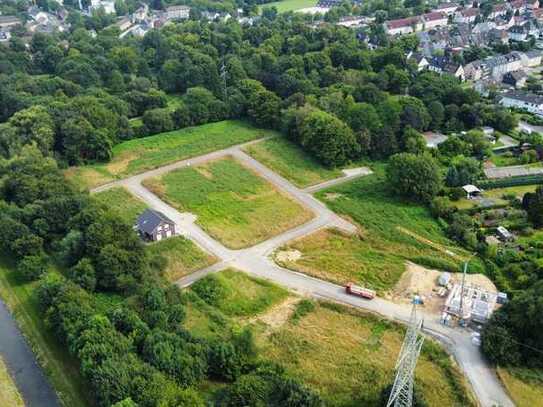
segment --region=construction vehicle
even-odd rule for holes
[[[350,282],[345,287],[347,293],[353,295],[363,298],[372,300],[376,295],[376,291],[356,285],[354,283]]]

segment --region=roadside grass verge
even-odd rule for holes
[[[83,189],[89,189],[105,183],[149,170],[180,160],[201,155],[259,138],[278,135],[274,131],[257,128],[244,121],[232,120],[226,120],[159,134],[147,137],[130,140],[113,146],[113,159],[108,163],[68,168],[65,172],[66,176]]]
[[[324,182],[328,180],[341,177],[343,175],[340,169],[329,169],[325,167],[293,143],[286,139],[278,137],[253,144],[244,148],[246,152],[258,161],[292,182],[299,187],[306,187]]]
[[[165,260],[164,276],[168,281],[173,282],[193,272],[213,264],[218,260],[214,256],[203,251],[196,244],[182,236],[175,236],[159,242],[152,243],[146,247],[148,252],[151,256],[162,256]]]
[[[3,359],[0,356],[0,405],[8,407],[24,407],[25,405],[21,396],[12,378],[9,373],[6,365]]]
[[[540,405],[543,398],[543,371],[541,370],[524,368],[500,368],[497,369],[498,375],[517,407],[530,407]]]
[[[147,208],[146,204],[136,197],[123,187],[115,187],[108,190],[92,195],[94,199],[116,212],[123,220],[131,225],[134,224],[140,214]]]
[[[290,198],[280,192],[269,183],[252,171],[231,158],[224,158],[201,165],[172,171],[158,178],[145,180],[144,185],[164,200],[179,210],[192,212],[198,216],[197,221],[209,234],[231,248],[237,249],[254,245],[284,231],[304,223],[313,217],[312,213]]]
[[[379,402],[382,391],[393,382],[395,363],[403,341],[404,329],[396,324],[356,310],[335,304],[325,303],[317,303],[312,311],[307,312],[296,320],[288,322],[271,334],[257,334],[257,343],[265,356],[284,365],[289,372],[320,392],[328,406],[382,406]],[[416,385],[430,406],[444,405],[449,406],[457,405],[470,406],[475,405],[461,375],[449,356],[435,343],[427,338],[416,369]]]
[[[232,269],[227,269],[218,273],[209,275],[193,284],[191,290],[195,293],[208,304],[215,307],[224,314],[230,317],[251,317],[260,314],[286,298],[289,294],[287,290],[268,281],[250,276],[245,273]]]
[[[317,197],[323,201],[334,211],[349,218],[361,228],[360,235],[350,236],[331,230],[323,230],[289,243],[279,251],[299,250],[302,256],[297,260],[282,262],[286,267],[340,284],[352,281],[366,285],[381,292],[391,289],[397,282],[405,269],[405,261],[409,260],[422,265],[459,272],[460,263],[469,254],[447,238],[440,226],[425,207],[399,199],[387,189],[383,165],[373,165],[375,173],[354,181],[317,193]],[[451,255],[446,251],[453,252],[455,256]],[[474,258],[473,265],[478,262]]]
[[[38,282],[22,283],[6,259],[0,259],[0,295],[11,311],[21,330],[27,339],[35,355],[64,406],[92,407],[96,405],[88,391],[88,385],[80,374],[78,361],[69,355],[63,345],[59,343],[55,334],[48,329],[40,312],[37,299],[33,293]]]
[[[265,7],[276,7],[279,13],[297,10],[316,6],[316,0],[283,0],[264,4],[260,6],[260,12]]]

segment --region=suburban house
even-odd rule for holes
[[[444,13],[448,15],[450,15],[454,14],[459,7],[459,4],[455,3],[441,3],[432,10],[434,11]]]
[[[165,17],[168,20],[179,19],[188,19],[190,15],[190,7],[181,5],[179,6],[171,6],[166,8],[164,13]]]
[[[525,84],[527,79],[527,75],[524,71],[520,70],[518,71],[514,71],[506,73],[503,77],[502,82],[506,84],[510,85],[518,89],[523,87]]]
[[[461,80],[465,80],[465,73],[463,68],[461,64],[454,62],[450,57],[446,56],[432,57],[427,68],[430,70],[436,72],[440,74],[446,73],[455,76]]]
[[[461,10],[457,12],[454,18],[454,21],[458,23],[473,23],[476,19],[479,14],[479,9],[477,8],[467,8]]]
[[[158,211],[150,209],[146,209],[138,218],[134,227],[138,232],[142,239],[149,241],[158,241],[176,235],[175,223],[165,215]]]
[[[388,21],[384,23],[385,32],[389,35],[398,35],[409,34],[418,31],[422,30],[423,26],[423,22],[419,16],[418,16]]]
[[[439,26],[443,26],[447,25],[448,21],[448,18],[446,14],[439,12],[431,12],[422,15],[423,22],[424,26],[424,29],[431,29]]]
[[[412,52],[412,51],[408,53],[407,58],[408,62],[410,62],[416,65],[417,69],[417,71],[421,71],[427,68],[429,64],[428,60],[427,59],[422,53],[418,52]]]
[[[506,3],[501,3],[503,4],[496,4],[493,8],[492,12],[487,16],[491,19],[495,19],[496,17],[507,15],[508,7]]]
[[[540,116],[543,116],[543,96],[539,96],[534,94],[529,93],[520,91],[508,91],[501,95],[499,103],[505,107],[509,107],[523,109]]]

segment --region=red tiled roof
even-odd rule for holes
[[[432,21],[444,19],[447,17],[442,13],[440,12],[429,12],[431,13],[423,14],[423,16],[424,20],[428,21]]]
[[[391,20],[386,22],[387,27],[391,29],[399,28],[404,27],[410,26],[416,24],[420,22],[420,17],[418,16],[414,16],[416,17],[410,17],[402,19]]]
[[[477,8],[469,8],[461,10],[461,15],[465,17],[469,17],[478,15],[479,13],[479,9]]]

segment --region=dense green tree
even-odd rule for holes
[[[425,202],[429,202],[438,193],[441,188],[441,177],[439,167],[435,160],[430,155],[416,155],[408,153],[401,153],[395,155],[390,158],[387,168],[387,180],[392,191],[404,197],[411,199]]]
[[[347,125],[335,116],[322,111],[315,110],[309,113],[303,120],[299,128],[300,139],[300,144],[305,148],[312,152],[314,156],[327,166],[338,166],[346,163],[351,157],[355,157],[359,152],[360,148],[353,133]]]

